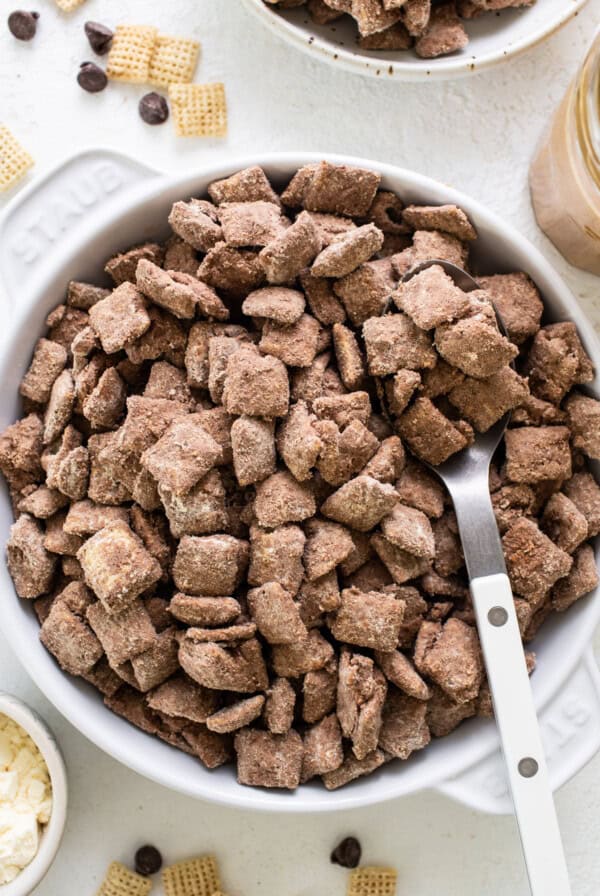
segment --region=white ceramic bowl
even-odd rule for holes
[[[51,866],[59,848],[65,826],[67,802],[67,782],[65,766],[60,750],[54,736],[42,719],[19,699],[9,694],[0,692],[0,713],[6,715],[22,727],[30,736],[39,749],[47,765],[52,785],[53,795],[53,807],[49,822],[44,828],[41,834],[38,852],[30,864],[11,882],[0,887],[1,896],[28,896],[42,880]]]
[[[316,58],[363,75],[378,76],[383,80],[394,78],[401,81],[444,80],[473,74],[509,59],[540,43],[565,24],[585,5],[586,0],[538,0],[532,7],[504,10],[497,14],[491,12],[465,23],[470,39],[463,51],[429,60],[419,58],[413,50],[391,51],[366,51],[357,46],[355,25],[346,17],[324,26],[316,25],[310,18],[305,7],[280,11],[260,0],[242,0],[247,8],[261,20],[263,24],[275,34]]]
[[[168,211],[175,200],[203,194],[209,182],[252,164],[262,164],[277,186],[285,183],[299,166],[321,159],[318,154],[289,153],[234,160],[182,176],[159,175],[116,153],[106,150],[83,153],[22,192],[8,208],[0,223],[0,267],[9,295],[9,304],[0,310],[0,332],[5,340],[0,367],[0,430],[19,416],[18,385],[29,362],[35,339],[43,332],[45,315],[63,298],[68,280],[101,277],[103,261],[116,251],[140,241],[164,236]],[[57,708],[90,740],[128,766],[170,788],[211,801],[260,810],[293,811],[337,811],[435,787],[471,805],[493,812],[511,811],[494,723],[478,719],[466,723],[450,736],[437,741],[405,763],[394,763],[336,793],[327,793],[319,783],[306,784],[295,793],[270,792],[238,786],[231,766],[208,772],[196,760],[139,731],[107,710],[92,687],[63,673],[38,640],[38,624],[29,602],[17,599],[5,563],[0,564],[0,625],[32,677]],[[600,615],[600,591],[577,603],[565,616],[546,625],[534,647],[539,659],[532,683],[544,730],[553,787],[557,787],[578,770],[600,746],[600,710],[597,672],[589,644]],[[406,201],[431,204],[456,203],[467,211],[480,234],[473,253],[473,264],[479,273],[527,270],[545,295],[548,319],[574,319],[596,367],[600,370],[600,352],[592,331],[566,286],[539,252],[509,226],[470,198],[418,174],[382,164],[338,156],[327,156],[332,161],[371,167],[383,173],[383,186],[398,192]],[[0,542],[4,545],[13,518],[5,491],[0,496]]]

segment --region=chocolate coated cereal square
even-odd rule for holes
[[[410,317],[420,329],[428,330],[460,318],[469,311],[469,300],[467,294],[457,287],[441,266],[434,265],[418,273],[406,282],[400,284],[393,296],[395,304]]]
[[[248,560],[248,543],[224,534],[202,537],[184,536],[179,543],[173,569],[173,575],[175,583],[179,589],[186,593],[210,596],[232,595],[240,581]]]
[[[235,735],[235,748],[237,756],[238,782],[244,785],[258,786],[270,788],[296,789],[300,782],[303,753],[303,744],[300,736],[294,729],[284,735],[275,735],[259,730],[244,729]]]
[[[418,670],[436,683],[457,703],[465,703],[477,697],[483,678],[483,666],[478,636],[474,628],[457,619],[449,619],[443,626],[439,623],[424,623],[421,627],[415,649],[415,664]]]
[[[66,602],[59,600],[54,602],[40,630],[40,639],[44,645],[56,658],[60,666],[72,675],[81,675],[89,673],[102,656],[103,649],[98,639],[85,622],[67,606]]]
[[[280,360],[271,356],[262,357],[254,351],[245,350],[236,352],[228,362],[223,397],[223,406],[228,413],[237,414],[245,414],[270,418],[283,416],[287,413],[289,401],[289,383],[286,368]]]
[[[555,583],[569,573],[574,561],[567,553],[557,546],[529,519],[522,518],[517,520],[503,537],[503,546],[510,579],[514,591],[537,606]]]
[[[310,265],[317,255],[321,247],[321,239],[318,231],[311,217],[305,213],[301,213],[293,224],[277,237],[269,242],[261,251],[259,255],[259,262],[270,284],[284,284],[288,283],[298,276],[303,269]]]
[[[342,590],[341,597],[341,605],[330,621],[331,630],[334,637],[343,642],[386,652],[393,650],[397,647],[400,628],[404,613],[404,605],[402,601],[379,592],[364,593],[355,588]]]
[[[372,477],[360,475],[356,477],[343,485],[326,500],[321,508],[321,512],[327,517],[361,532],[366,532],[375,527],[392,509],[397,500],[397,493],[392,485],[380,482]]]
[[[23,513],[11,527],[6,547],[8,568],[14,582],[17,594],[22,598],[36,598],[48,592],[51,586],[56,564],[56,557],[49,553],[44,545],[44,533],[39,523],[29,514]]]
[[[538,289],[528,275],[522,272],[516,272],[507,274],[500,274],[478,278],[478,282],[482,288],[488,292],[502,320],[511,341],[518,345],[522,344],[529,338],[535,335],[540,327],[540,322],[543,310],[543,304]]]
[[[402,415],[397,424],[399,433],[414,453],[421,459],[435,466],[442,463],[453,454],[463,449],[468,443],[468,439],[458,427],[450,420],[427,398],[418,398],[410,408]]]
[[[573,447],[582,451],[586,456],[596,459],[600,458],[600,401],[582,394],[574,393],[567,400],[565,404]]]
[[[82,566],[86,582],[102,602],[108,614],[115,614],[123,611],[141,594],[152,586],[160,579],[162,572],[158,563],[147,551],[140,540],[125,523],[119,521],[110,523],[86,541],[78,552],[77,557]]]
[[[412,322],[409,317],[402,314],[394,314],[381,317],[372,317],[363,324],[363,334],[366,348],[369,371],[373,376],[384,376],[395,373],[402,369],[416,370],[433,367],[437,360],[429,336]]]
[[[108,355],[119,351],[142,336],[149,328],[151,323],[142,294],[133,284],[126,282],[116,288],[111,294],[94,305],[90,310],[90,323],[100,339],[103,349]]]
[[[536,483],[552,479],[569,479],[572,467],[569,441],[570,431],[565,426],[552,426],[550,427],[522,427],[508,430],[505,436],[506,452],[506,471],[508,478],[514,482]]]

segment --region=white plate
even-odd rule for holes
[[[260,0],[242,0],[245,4],[271,31],[313,56],[331,64],[365,75],[378,76],[384,80],[391,78],[406,81],[451,79],[475,73],[504,61],[540,43],[565,24],[584,6],[587,0],[538,0],[532,7],[491,12],[464,23],[470,39],[465,49],[452,54],[434,59],[420,59],[413,50],[389,51],[367,51],[357,47],[355,26],[347,16],[328,25],[318,26],[310,18],[306,8],[279,11]]]
[[[275,185],[281,188],[299,167],[322,159],[322,154],[282,153],[233,160],[181,175],[166,177],[110,150],[92,150],[75,157],[17,195],[0,220],[0,272],[6,284],[10,307],[0,307],[0,339],[4,340],[0,365],[0,431],[19,416],[18,387],[48,312],[62,301],[68,280],[102,277],[103,260],[124,247],[166,235],[168,213],[174,201],[204,194],[209,183],[250,165],[262,164]],[[0,621],[4,634],[38,686],[63,715],[95,744],[126,765],[165,786],[197,798],[249,809],[285,812],[337,811],[379,802],[434,787],[473,807],[492,812],[511,812],[495,726],[488,720],[473,719],[404,763],[393,763],[333,794],[314,781],[291,793],[238,786],[232,766],[207,771],[197,760],[145,734],[109,711],[91,686],[62,672],[39,640],[39,626],[30,602],[18,599],[5,563],[0,563]],[[547,625],[532,646],[539,661],[532,681],[554,789],[576,773],[600,747],[600,690],[590,642],[600,615],[600,588]],[[471,257],[475,273],[527,270],[546,298],[546,320],[574,320],[596,368],[600,370],[600,349],[593,332],[567,287],[544,257],[515,230],[471,198],[421,175],[388,165],[341,156],[326,155],[333,162],[372,168],[382,174],[382,187],[397,191],[406,202],[433,204],[455,203],[465,209],[479,233]],[[5,544],[13,516],[4,486],[0,490],[0,543]],[[597,382],[590,391],[600,398]]]

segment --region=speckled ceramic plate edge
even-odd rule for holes
[[[381,57],[365,55],[358,50],[348,50],[312,32],[310,28],[304,29],[269,7],[261,0],[242,0],[245,6],[266,25],[269,30],[313,57],[355,73],[372,77],[389,78],[401,81],[448,80],[475,74],[515,57],[540,44],[577,16],[589,0],[569,0],[563,12],[546,23],[544,29],[538,29],[523,39],[499,44],[497,49],[478,55],[451,55],[431,61],[412,58],[405,61],[385,55],[385,51],[381,51]]]

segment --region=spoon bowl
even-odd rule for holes
[[[532,896],[571,896],[569,877],[528,675],[512,591],[489,489],[489,466],[510,421],[510,411],[484,433],[477,433],[472,443],[437,466],[427,464],[444,483],[453,501],[468,575],[478,631],[530,883]],[[441,266],[457,287],[467,293],[480,289],[479,285],[468,273],[449,262],[430,260],[411,269],[401,280],[405,283],[422,271],[434,265]],[[495,308],[499,329],[507,333]],[[385,396],[385,388],[379,387],[379,395]]]

